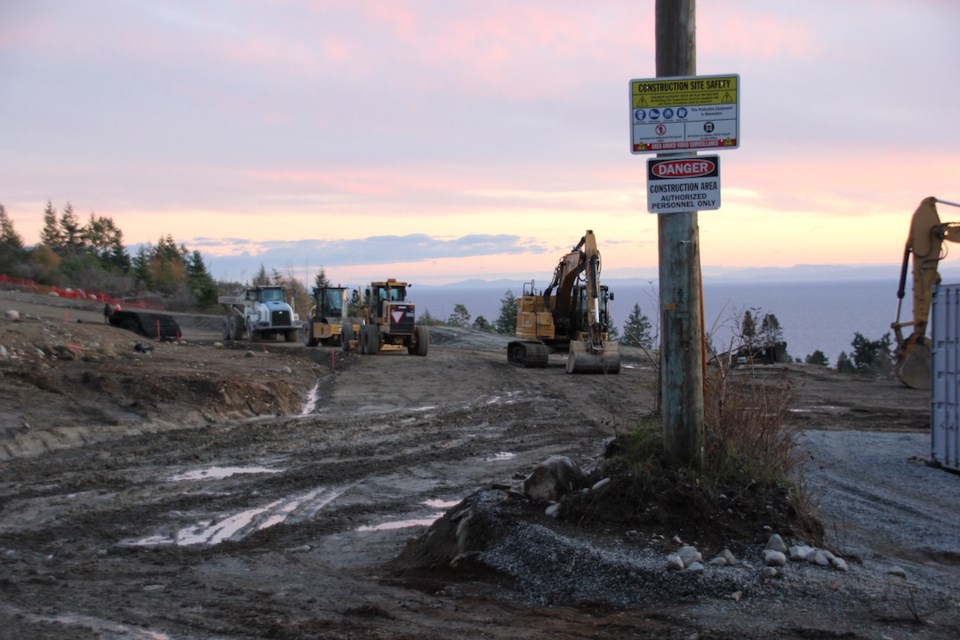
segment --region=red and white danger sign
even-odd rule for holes
[[[720,209],[720,189],[719,156],[694,156],[678,158],[648,158],[647,189],[648,212],[657,214]]]

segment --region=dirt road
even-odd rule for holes
[[[848,574],[798,569],[773,582],[760,579],[761,562],[743,566],[725,582],[743,581],[743,598],[699,588],[697,579],[677,576],[682,587],[625,607],[612,606],[599,594],[594,602],[535,604],[502,577],[459,577],[429,582],[389,572],[384,566],[460,501],[483,488],[517,489],[535,464],[553,454],[570,455],[586,469],[595,467],[606,444],[654,408],[655,373],[641,354],[627,351],[620,376],[566,376],[560,359],[544,370],[523,370],[507,365],[503,338],[450,329],[434,331],[426,359],[400,352],[368,357],[294,345],[220,346],[216,319],[181,317],[185,344],[156,343],[105,325],[97,308],[6,293],[0,299],[22,317],[0,323],[0,454],[0,638],[404,638],[841,637],[957,637],[957,539],[960,517],[956,506],[943,508],[931,536],[940,536],[939,546],[917,556],[924,540],[874,541],[865,527],[842,526],[859,553]],[[856,518],[844,505],[828,503],[840,466],[822,453],[845,459],[830,436],[855,427],[909,432],[925,425],[925,401],[888,383],[844,380],[820,370],[798,367],[764,371],[763,375],[790,375],[796,387],[795,419],[811,430],[815,479],[829,478],[819,490],[832,518]],[[648,558],[658,580],[668,580],[660,551],[634,531],[590,530],[590,544]],[[960,485],[954,477],[912,462],[930,503]],[[539,508],[531,509],[537,527],[552,526]],[[911,512],[906,503],[889,512],[896,518]],[[528,554],[555,553],[553,549],[530,547]],[[887,619],[872,606],[885,602]],[[659,531],[665,545],[675,532]],[[887,573],[896,564],[905,576]]]

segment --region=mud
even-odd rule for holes
[[[618,376],[567,376],[560,355],[543,371],[508,366],[504,338],[463,330],[435,329],[426,359],[395,351],[370,357],[285,343],[222,344],[216,317],[179,316],[183,343],[150,343],[151,352],[135,350],[143,337],[106,325],[97,307],[3,291],[1,309],[18,309],[20,321],[0,320],[0,493],[0,638],[578,638],[957,637],[957,573],[960,479],[922,464],[928,400],[891,382],[854,379],[806,366],[762,367],[745,374],[790,381],[796,395],[791,417],[809,433],[810,476],[829,537],[851,557],[850,573],[787,567],[784,580],[764,581],[748,550],[778,525],[775,518],[760,519],[748,540],[730,540],[754,564],[700,579],[667,575],[660,560],[678,532],[668,526],[639,531],[635,525],[590,527],[544,517],[542,508],[516,497],[533,466],[553,454],[568,455],[589,471],[597,466],[608,443],[655,409],[656,373],[642,352],[626,349]],[[520,555],[558,559],[579,557],[570,549],[618,550],[650,584],[667,585],[625,602],[601,591],[575,601],[560,594],[546,602],[508,573],[397,571],[397,559],[422,543],[463,500],[483,489],[514,497],[506,522],[535,531]],[[904,474],[896,495],[878,484],[877,467]],[[870,527],[870,520],[891,519],[889,527]],[[552,548],[544,540],[572,540]]]

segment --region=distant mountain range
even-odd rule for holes
[[[714,266],[702,268],[704,282],[719,283],[770,282],[808,282],[874,280],[898,281],[901,268],[899,264],[850,265],[804,264],[787,267],[755,267],[751,268]],[[518,290],[517,280],[505,279],[487,280],[481,279],[470,279],[443,285],[416,285],[420,288],[444,288]],[[601,281],[610,286],[627,286],[644,285],[657,279],[656,269],[651,269],[649,276],[618,276],[615,270],[607,271]],[[960,266],[941,266],[940,274],[945,283],[960,282]],[[540,288],[550,281],[549,274],[545,274],[535,280]],[[911,287],[911,276],[908,272],[907,288]]]

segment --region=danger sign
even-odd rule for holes
[[[720,189],[719,156],[694,156],[682,158],[648,158],[647,190],[648,212],[657,214],[720,209]]]

